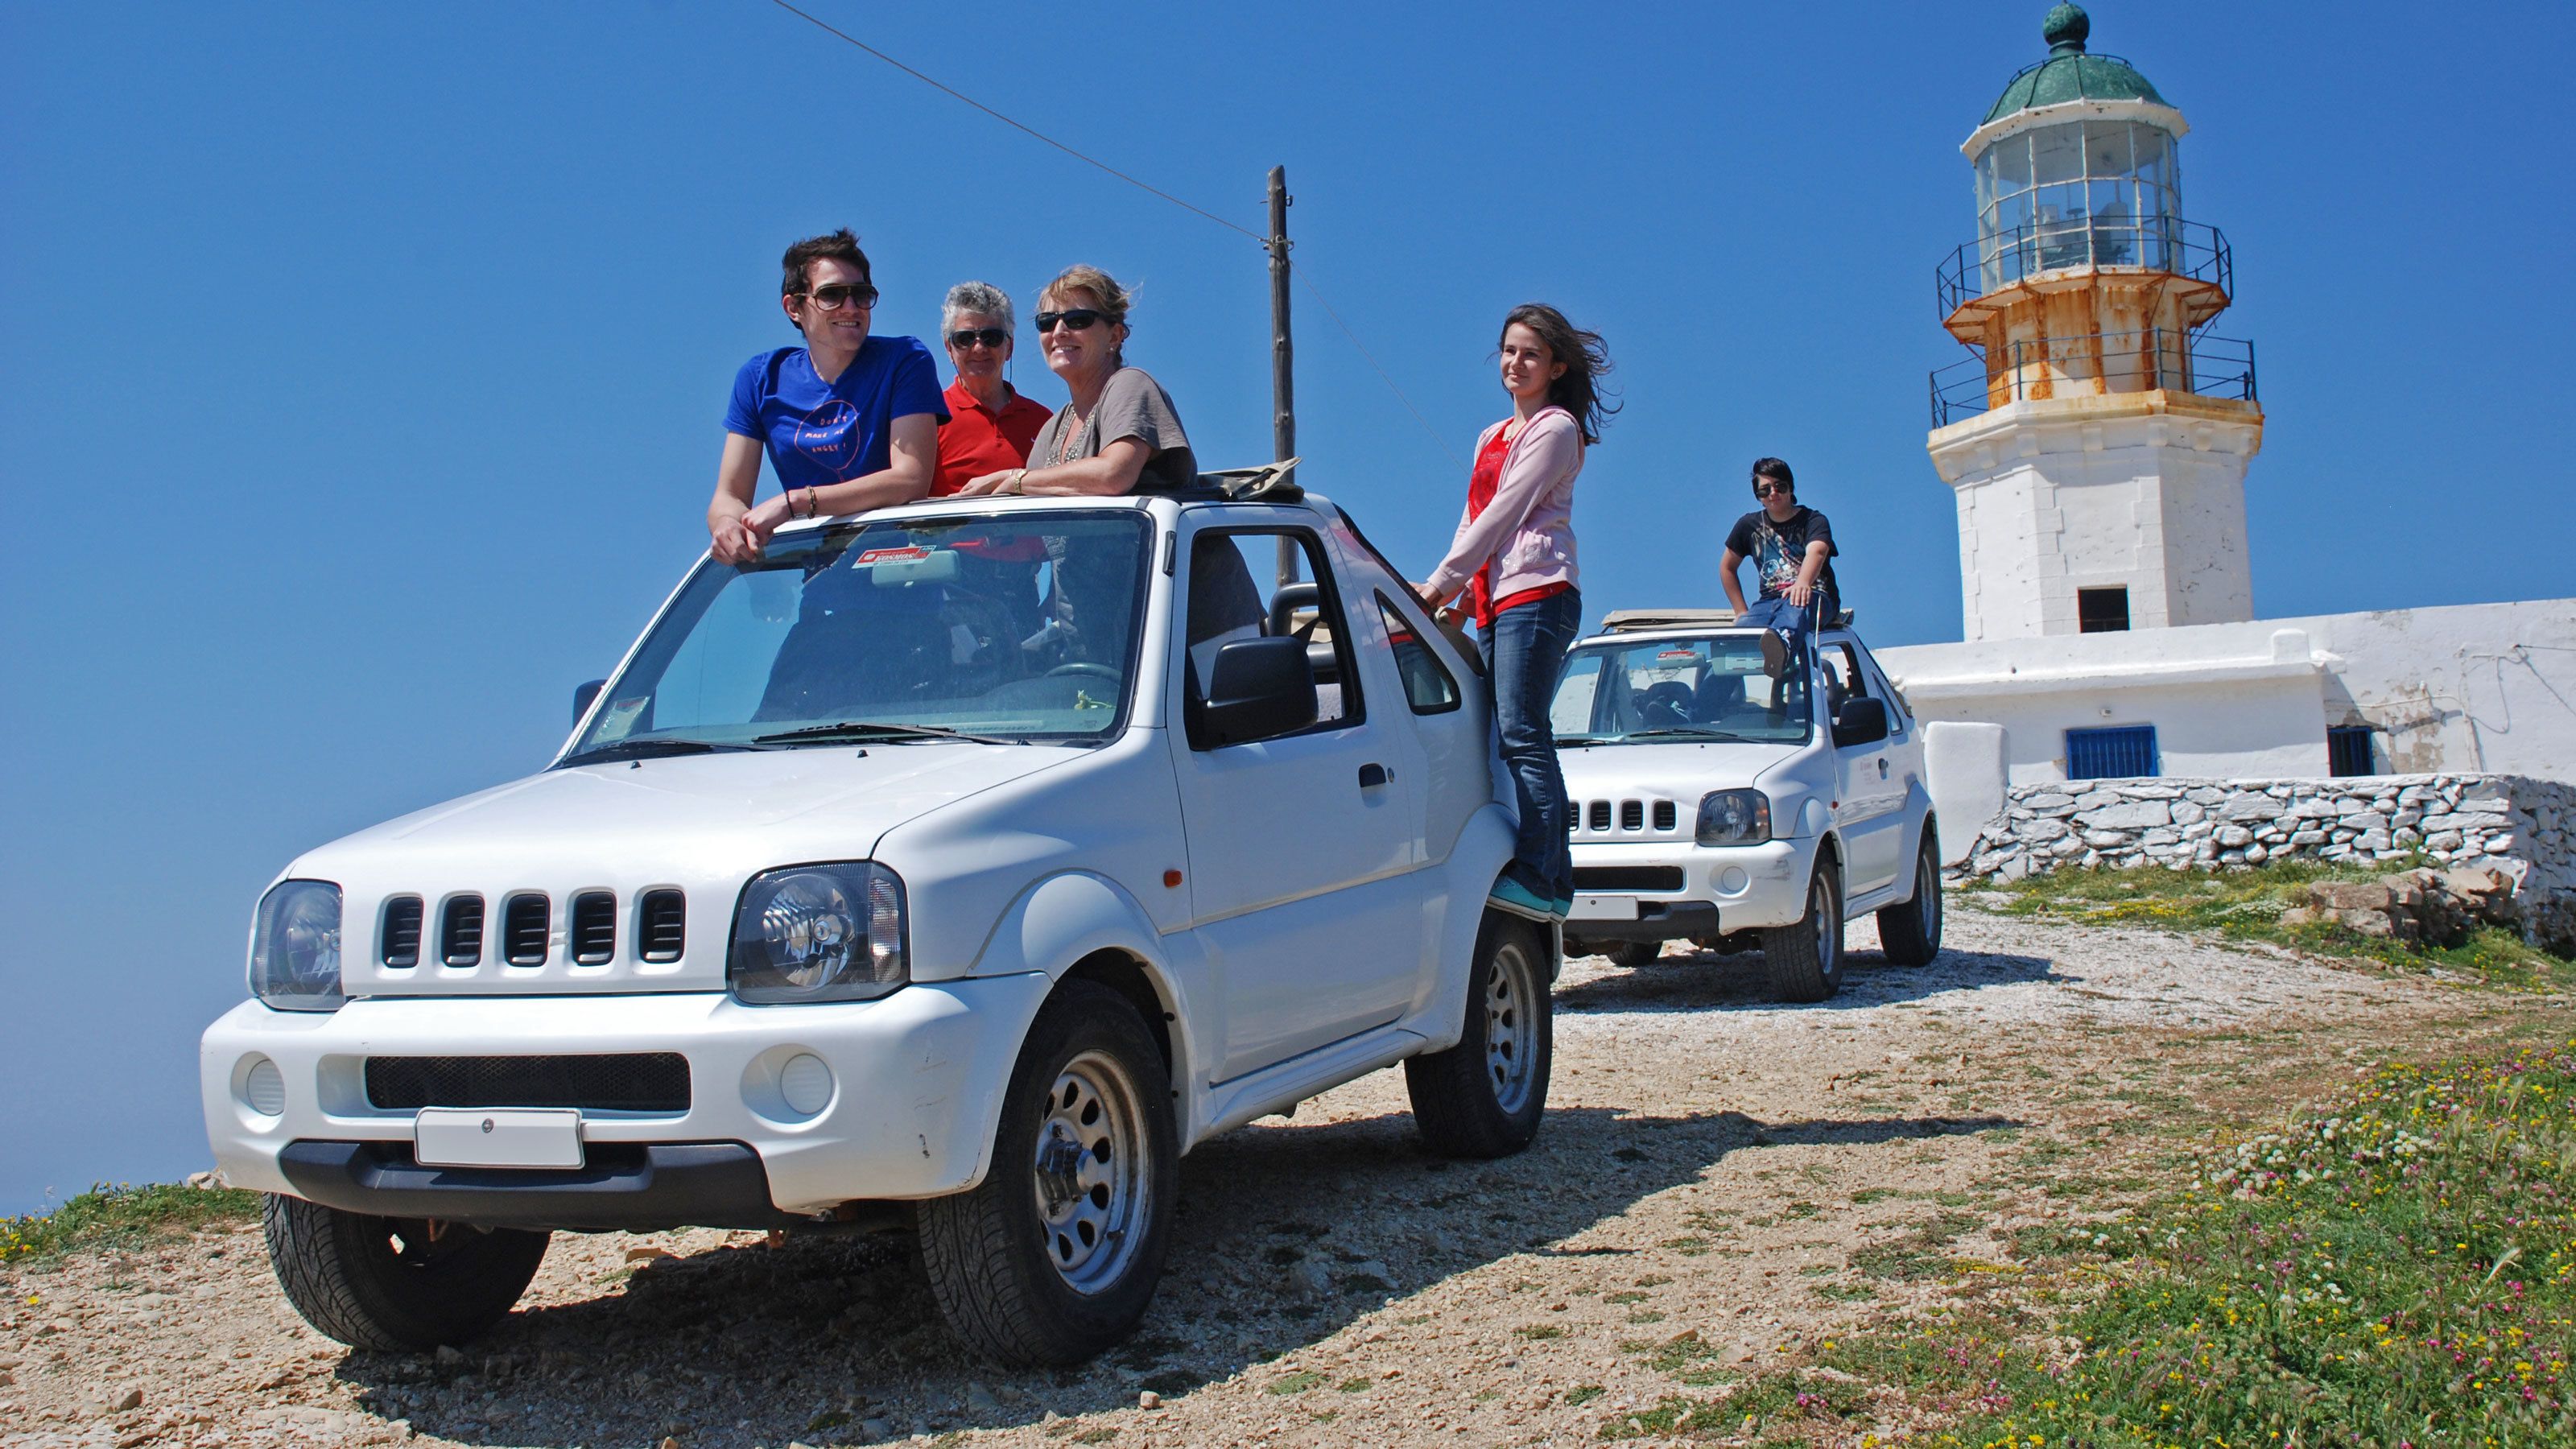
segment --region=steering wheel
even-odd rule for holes
[[[1671,716],[1670,721],[1657,723],[1680,724],[1686,720],[1689,707],[1694,699],[1694,693],[1690,686],[1676,681],[1667,680],[1655,684],[1639,695],[1636,708],[1642,721],[1651,711],[1662,710]]]
[[[1069,661],[1052,667],[1045,672],[1045,677],[1053,677],[1083,675],[1094,676],[1114,682],[1122,678],[1122,672],[1112,667],[1088,661]]]

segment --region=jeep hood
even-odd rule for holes
[[[721,989],[732,911],[745,879],[777,865],[867,858],[888,829],[945,805],[1089,755],[1081,748],[936,742],[805,748],[645,759],[550,770],[389,821],[308,852],[287,873],[343,887],[342,976],[350,995],[478,994]],[[618,931],[611,961],[594,967],[573,963],[569,939],[573,896],[602,889],[613,895]],[[684,896],[685,944],[677,961],[642,961],[639,907],[645,893],[675,889]],[[514,966],[503,960],[505,902],[522,893],[545,897],[549,940],[544,965]],[[479,895],[484,906],[483,950],[472,965],[442,965],[442,927],[449,901]],[[386,965],[387,910],[408,895],[421,898],[420,965]]]

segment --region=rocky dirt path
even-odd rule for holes
[[[2259,1121],[2387,1052],[2432,1053],[2533,1026],[2526,1000],[2150,932],[2023,923],[1958,909],[1943,958],[1918,970],[1887,966],[1862,926],[1842,996],[1823,1007],[1773,1007],[1762,998],[1758,958],[1673,953],[1635,970],[1577,959],[1560,983],[1556,1073],[1548,1124],[1529,1153],[1483,1165],[1430,1159],[1411,1132],[1399,1073],[1381,1073],[1192,1154],[1169,1278],[1137,1337],[1078,1372],[1001,1373],[957,1353],[909,1256],[886,1243],[714,1233],[558,1238],[533,1290],[504,1327],[467,1351],[419,1357],[353,1354],[307,1330],[275,1290],[255,1228],[0,1274],[0,1446],[355,1444],[788,1446],[938,1438],[971,1445],[1578,1444],[1687,1384],[1758,1370],[1823,1337],[1931,1313],[2010,1267],[2014,1234],[2108,1214],[2219,1124]],[[1868,1429],[1886,1438],[1913,1428],[1893,1402]]]

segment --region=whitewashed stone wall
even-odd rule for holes
[[[2576,938],[2576,786],[2516,776],[2437,774],[2237,781],[2164,778],[2015,785],[2006,789],[2004,809],[1982,828],[1968,852],[1965,875],[2008,882],[2068,864],[2085,867],[2162,865],[2175,869],[2256,864],[2273,859],[2348,861],[2394,860],[2418,851],[2448,865],[2484,865],[2513,881],[2526,936],[2563,941]]]

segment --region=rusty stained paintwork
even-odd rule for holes
[[[2088,271],[2045,279],[2051,285],[2018,285],[1979,299],[1980,308],[1963,307],[1953,321],[1972,324],[1962,339],[1981,349],[1987,364],[1988,408],[2016,401],[2155,390],[2162,384],[2190,377],[2189,331],[2217,310],[2207,304],[2217,289],[2166,273]]]

